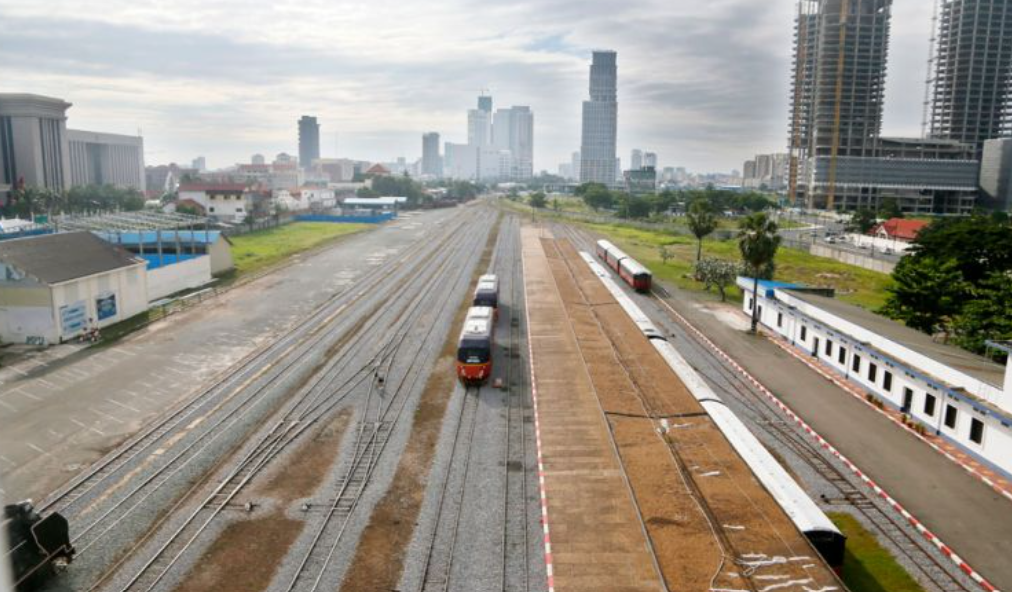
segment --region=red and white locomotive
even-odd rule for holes
[[[599,239],[596,244],[596,254],[601,259],[627,283],[637,291],[646,293],[650,291],[652,283],[652,275],[649,270],[608,241]]]

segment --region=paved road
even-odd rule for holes
[[[30,378],[0,386],[0,466],[6,491],[0,494],[4,499],[41,498],[141,427],[145,422],[272,338],[343,287],[400,252],[446,220],[453,211],[437,211],[404,218],[367,233],[356,235],[315,256],[294,258],[291,265],[185,313],[168,318],[119,343],[72,360]]]
[[[1012,589],[1012,564],[1008,560],[1012,553],[1012,507],[1009,502],[959,467],[894,425],[887,419],[840,389],[764,338],[756,338],[734,328],[700,306],[697,297],[673,290],[668,302],[778,396],[817,431],[860,467],[937,535],[993,583],[1003,589]]]

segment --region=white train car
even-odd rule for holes
[[[846,538],[811,498],[691,366],[647,316],[610,276],[606,270],[587,253],[580,254],[624,310],[706,411],[713,422],[796,526],[810,541],[832,568],[838,570],[842,567]]]

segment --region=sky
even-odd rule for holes
[[[249,161],[251,154],[297,153],[297,119],[312,114],[321,122],[321,155],[379,161],[420,157],[422,132],[438,131],[444,141],[466,141],[466,112],[485,88],[498,106],[529,105],[535,113],[535,169],[553,172],[579,147],[581,103],[587,96],[589,56],[593,48],[618,51],[619,93],[619,154],[626,166],[633,147],[658,153],[661,166],[683,166],[698,172],[737,170],[753,154],[786,150],[794,0],[372,0],[363,3],[340,0],[172,0],[0,0],[0,20],[5,32],[0,44],[0,92],[28,92],[64,98],[74,104],[68,114],[70,128],[144,135],[147,164],[185,163],[202,154],[212,169]],[[884,134],[919,135],[931,23],[931,0],[894,0]]]

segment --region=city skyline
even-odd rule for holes
[[[0,0],[0,17],[15,25],[0,52],[9,67],[12,90],[59,96],[76,104],[71,125],[131,135],[143,129],[148,163],[187,162],[200,153],[212,169],[246,161],[249,153],[298,152],[290,123],[306,112],[316,114],[321,124],[321,156],[389,161],[400,155],[412,160],[420,156],[419,134],[438,130],[447,141],[463,141],[460,114],[483,88],[540,113],[534,169],[554,171],[580,144],[580,104],[586,93],[586,69],[591,49],[605,46],[620,53],[618,154],[628,155],[632,148],[646,146],[660,154],[660,166],[684,166],[701,171],[737,169],[751,154],[784,150],[794,3],[789,1],[743,19],[745,0],[724,0],[697,7],[642,2],[589,12],[570,4],[529,4],[506,10],[471,2],[468,9],[496,15],[473,27],[461,27],[456,4],[423,11],[409,7],[401,26],[346,36],[334,47],[324,33],[334,27],[354,29],[359,16],[325,5],[279,11],[265,8],[242,12],[238,4],[166,9],[142,4],[136,11],[117,10],[121,0],[108,1],[109,10],[97,11],[58,1],[42,5]],[[930,25],[930,2],[897,0],[891,45],[884,134],[915,135],[921,130],[921,104],[909,98],[923,92]],[[431,43],[432,31],[467,30],[468,34],[452,43]],[[364,54],[338,78],[331,67],[357,50]],[[531,10],[544,14],[537,28],[513,27]],[[64,44],[46,43],[54,25],[66,36]],[[376,14],[394,14],[398,6],[379,3]],[[124,42],[136,49],[130,57],[117,50]],[[257,62],[255,77],[243,65]],[[474,59],[489,65],[474,69]],[[629,26],[613,27],[616,18]],[[271,21],[285,26],[258,26]]]

